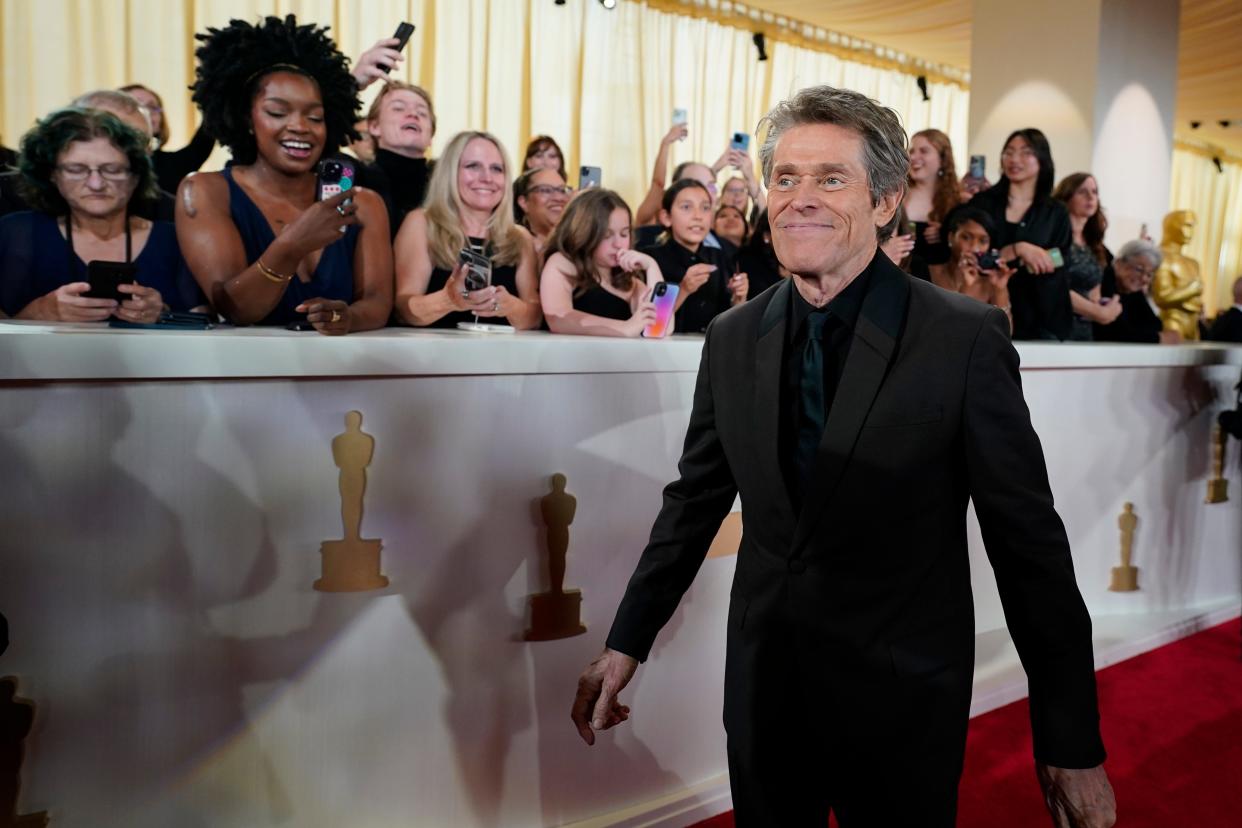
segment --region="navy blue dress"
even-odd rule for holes
[[[310,281],[304,282],[296,276],[288,282],[287,288],[277,304],[258,325],[285,325],[305,318],[305,314],[293,309],[303,302],[315,298],[335,299],[349,303],[354,302],[354,254],[361,229],[359,225],[350,225],[340,239],[322,249],[319,261]],[[234,180],[230,167],[221,171],[228,183],[230,200],[230,214],[242,240],[247,262],[251,264],[257,261],[276,238],[267,219],[256,204]]]
[[[32,302],[68,283],[88,281],[86,262],[72,253],[55,217],[42,212],[24,211],[0,217],[0,309],[11,318]],[[157,289],[166,305],[176,312],[207,304],[180,252],[173,223],[155,220],[152,224],[148,240],[133,262],[137,269],[136,279],[139,284]]]

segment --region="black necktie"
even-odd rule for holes
[[[826,405],[824,381],[824,355],[822,339],[828,316],[827,312],[813,312],[806,319],[806,337],[801,360],[800,399],[795,457],[795,464],[801,489],[805,490],[813,469],[819,444],[822,438],[826,419]]]

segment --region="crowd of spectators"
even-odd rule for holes
[[[351,66],[322,28],[298,24],[292,16],[252,24],[238,20],[200,35],[193,98],[202,113],[201,126],[186,146],[172,150],[160,94],[142,83],[88,93],[43,118],[21,138],[19,153],[0,149],[0,311],[9,317],[50,321],[156,323],[168,312],[199,312],[235,325],[280,325],[338,335],[393,325],[452,328],[463,322],[596,335],[637,337],[656,316],[651,290],[660,280],[678,285],[674,331],[701,334],[713,318],[789,277],[772,247],[764,188],[748,150],[734,138],[714,163],[683,162],[668,176],[670,149],[689,134],[685,122],[673,124],[661,141],[647,194],[634,210],[616,193],[596,185],[571,188],[563,150],[551,135],[531,138],[517,170],[499,140],[484,131],[459,131],[435,161],[428,157],[438,124],[428,91],[388,76],[403,59],[393,38],[380,40]],[[1006,138],[996,184],[957,176],[951,139],[938,129],[921,130],[910,138],[907,190],[895,221],[876,238],[880,251],[913,276],[995,306],[1007,313],[1015,339],[1176,343],[1181,336],[1164,329],[1149,290],[1162,253],[1148,238],[1130,240],[1114,255],[1103,243],[1107,225],[1097,180],[1079,171],[1056,182],[1052,148],[1040,129],[1024,127]],[[356,155],[355,187],[329,196],[320,191],[319,164],[343,148]],[[95,296],[88,275],[91,262],[122,263],[132,277],[112,299]],[[1234,306],[1204,328],[1205,338],[1242,341],[1242,285],[1234,284]],[[219,172],[198,172],[218,143],[229,150],[232,160]],[[364,115],[357,94],[377,80],[383,86]],[[490,278],[472,282],[471,262],[490,262]]]

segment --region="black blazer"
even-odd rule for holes
[[[1209,341],[1242,343],[1242,310],[1235,306],[1218,315],[1211,327],[1207,337]]]
[[[688,587],[739,490],[745,527],[731,594],[725,685],[725,720],[731,752],[753,749],[774,715],[791,674],[777,663],[797,661],[798,679],[837,699],[843,687],[856,687],[857,716],[888,720],[895,699],[919,698],[926,677],[952,687],[950,703],[936,708],[958,718],[963,741],[973,672],[974,626],[966,531],[966,504],[973,499],[1011,633],[1029,677],[1035,754],[1042,761],[1059,767],[1091,767],[1102,762],[1089,616],[1076,585],[1066,532],[1054,508],[1040,444],[1029,419],[1006,318],[999,310],[908,277],[879,254],[831,410],[802,511],[795,514],[781,474],[777,449],[781,370],[790,286],[788,280],[717,318],[707,332],[678,479],[666,488],[661,512],[615,617],[607,645],[642,661]]]

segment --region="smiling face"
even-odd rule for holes
[[[613,210],[609,217],[608,228],[603,239],[596,247],[592,253],[592,259],[598,271],[602,274],[608,273],[619,264],[619,258],[620,253],[630,248],[631,241],[630,236],[631,232],[630,217],[626,210],[618,208]]]
[[[939,153],[933,144],[923,136],[917,134],[912,140],[909,148],[910,178],[917,183],[935,179],[941,168],[941,161]]]
[[[367,130],[380,148],[413,158],[422,158],[431,144],[433,133],[430,104],[420,95],[408,89],[392,89],[384,94],[379,111],[375,118],[367,124]]]
[[[548,169],[559,171],[563,161],[561,154],[555,145],[546,142],[535,152],[526,159],[526,169]]]
[[[125,210],[136,186],[136,178],[130,170],[129,160],[124,153],[103,136],[86,141],[72,141],[59,155],[53,181],[74,215],[99,218],[112,216]]]
[[[832,124],[807,124],[791,128],[781,135],[774,149],[769,190],[769,215],[774,249],[780,262],[797,276],[840,276],[851,278],[863,270],[877,250],[877,228],[886,225],[895,213],[903,192],[888,193],[873,206],[863,156],[862,138],[855,130]]]
[[[1079,218],[1089,218],[1095,215],[1099,208],[1099,196],[1097,183],[1093,177],[1088,175],[1073,193],[1067,205],[1071,216]]]
[[[670,210],[661,210],[659,216],[661,224],[669,229],[675,241],[695,251],[711,229],[713,215],[711,196],[703,189],[697,186],[688,186],[678,192],[674,199]]]
[[[305,75],[289,72],[274,72],[261,79],[251,109],[251,117],[258,157],[271,167],[287,174],[299,174],[312,170],[323,152],[326,141],[326,130],[323,101],[316,83]]]
[[[1155,269],[1154,263],[1145,255],[1138,255],[1128,259],[1117,259],[1114,263],[1114,270],[1117,280],[1118,290],[1122,293],[1146,292],[1153,280]]]
[[[1008,141],[1003,150],[1001,158],[1002,162],[1002,169],[1007,179],[1013,184],[1036,180],[1040,172],[1039,160],[1034,150],[1026,139],[1020,135],[1016,135]]]
[[[487,213],[494,211],[502,199],[505,187],[505,164],[502,154],[495,144],[485,138],[475,137],[467,143],[462,153],[458,166],[457,184],[459,196],[463,205],[470,209]]]
[[[569,194],[566,190],[566,183],[557,170],[553,169],[541,169],[532,176],[527,194],[519,198],[519,204],[526,213],[531,227],[541,234],[547,232],[556,224],[569,201]]]
[[[713,226],[713,231],[717,236],[725,239],[740,247],[746,236],[747,224],[741,211],[735,207],[723,204],[717,211]]]

